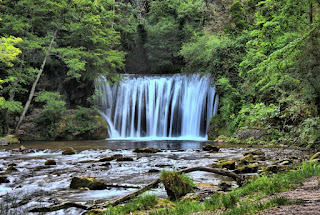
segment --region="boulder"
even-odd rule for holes
[[[203,151],[217,152],[221,149],[217,146],[214,146],[210,144],[209,144],[207,145],[206,145],[202,147]]]
[[[243,157],[239,158],[238,164],[241,165],[246,165],[254,161],[253,155],[251,154],[249,154]]]
[[[99,190],[106,189],[107,187],[107,186],[104,182],[93,177],[73,177],[70,186],[70,188],[75,189],[84,188],[88,188],[91,190]]]
[[[135,160],[131,157],[121,157],[117,158],[117,161],[133,161]]]
[[[250,173],[255,173],[257,172],[259,167],[258,163],[253,163],[255,164],[251,164],[243,166],[235,170],[235,172],[239,174]]]
[[[186,195],[181,198],[181,202],[186,201],[201,201],[202,199],[202,195],[199,193],[187,193]]]
[[[161,152],[161,150],[155,148],[149,147],[145,147],[147,148],[138,148],[134,149],[133,153],[134,152],[139,153],[154,153]]]
[[[260,149],[252,149],[254,150],[250,150],[242,154],[245,156],[250,154],[255,155],[265,155],[265,153]]]
[[[220,189],[221,190],[225,192],[230,190],[232,186],[231,182],[227,182],[223,181],[219,183],[218,186]]]
[[[17,168],[16,168],[13,166],[9,166],[5,171],[6,174],[13,172],[18,171]]]
[[[268,172],[277,173],[281,171],[281,168],[279,166],[275,165],[268,165],[270,166],[266,166],[263,170],[263,172]]]
[[[122,158],[124,156],[120,154],[116,154],[108,157],[105,157],[100,159],[99,162],[106,162],[118,159],[118,158]]]
[[[212,167],[215,168],[225,168],[230,170],[234,170],[235,168],[235,161],[231,160],[227,161],[224,161],[213,165]]]
[[[62,151],[62,154],[65,155],[71,155],[75,154],[75,150],[74,149],[70,147],[71,148],[68,148]]]
[[[0,175],[0,184],[3,183],[9,183],[9,181],[6,176],[4,176]]]
[[[315,153],[313,156],[311,156],[310,160],[320,159],[320,152]]]
[[[45,160],[45,165],[56,165],[56,161],[54,160],[47,160],[46,162]]]
[[[163,172],[161,178],[161,180],[165,187],[166,192],[170,200],[177,200],[188,193],[192,192],[193,188],[193,184],[189,181],[186,178],[186,177],[176,172]]]

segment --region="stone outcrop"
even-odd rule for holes
[[[106,189],[107,187],[107,186],[104,182],[93,177],[73,177],[70,186],[70,188],[74,189],[87,188],[88,188],[91,190],[99,190]]]

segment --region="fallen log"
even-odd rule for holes
[[[241,186],[244,179],[242,176],[235,173],[231,171],[214,168],[199,166],[197,167],[193,167],[184,169],[177,171],[180,173],[188,173],[196,171],[202,171],[209,172],[226,176],[233,178],[237,182],[239,186]],[[129,200],[150,189],[154,187],[160,183],[161,182],[160,177],[137,190],[130,193],[115,200],[109,202],[102,207],[115,206]],[[97,208],[97,205],[84,205],[71,202],[65,202],[60,204],[41,208],[35,208],[29,211],[32,212],[51,212],[72,207],[80,208],[86,210]],[[119,186],[117,187],[125,187],[123,186],[117,185]]]
[[[238,184],[241,187],[244,180],[243,176],[237,174],[232,171],[225,170],[216,168],[212,168],[201,166],[197,166],[199,167],[194,167],[183,169],[177,172],[184,173],[188,173],[196,171],[202,171],[209,172],[221,175],[230,177],[234,179]]]
[[[72,207],[78,208],[86,210],[89,210],[94,208],[93,206],[95,205],[90,206],[88,205],[84,205],[72,202],[65,202],[57,205],[55,205],[39,208],[35,208],[29,211],[30,212],[51,212],[63,209],[66,209]]]

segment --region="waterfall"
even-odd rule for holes
[[[192,75],[152,76],[144,76],[128,75],[124,76],[124,80],[118,84],[110,85],[108,81],[103,77],[97,80],[96,89],[102,94],[98,104],[101,108],[101,113],[105,118],[109,126],[109,134],[112,139],[123,138],[133,139],[138,138],[153,138],[157,139],[164,138],[195,139],[206,139],[206,132],[212,115],[217,113],[218,96],[215,96],[215,89],[212,85],[210,77],[194,74]]]

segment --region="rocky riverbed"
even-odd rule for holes
[[[30,209],[37,207],[42,207],[68,201],[83,203],[90,203],[114,199],[133,191],[160,176],[160,171],[164,169],[168,170],[179,169],[197,166],[216,166],[228,160],[236,161],[235,168],[240,169],[239,159],[248,156],[245,152],[253,149],[226,144],[213,144],[220,148],[218,152],[201,150],[203,146],[212,143],[208,142],[172,141],[132,142],[105,142],[55,142],[25,143],[23,147],[18,145],[0,149],[0,174],[4,179],[0,185],[0,210],[7,214],[27,214]],[[258,164],[256,171],[252,171],[248,174],[256,174],[270,165],[276,165],[280,170],[288,165],[293,165],[299,161],[309,158],[308,152],[292,149],[261,149],[264,158],[252,157],[244,165]],[[217,185],[224,181],[231,181],[229,178],[206,172],[193,172],[188,174],[200,188],[210,186],[214,192],[220,189]],[[94,177],[107,185],[106,189],[100,190],[78,189],[70,189],[72,178],[84,176]],[[149,146],[162,150],[156,153],[134,152],[134,148]],[[80,214],[81,210],[73,208],[50,213],[48,214]],[[151,191],[160,197],[167,197],[164,188],[160,187]],[[71,146],[75,149],[75,153],[62,153],[66,148]],[[115,159],[106,159],[113,156]]]

